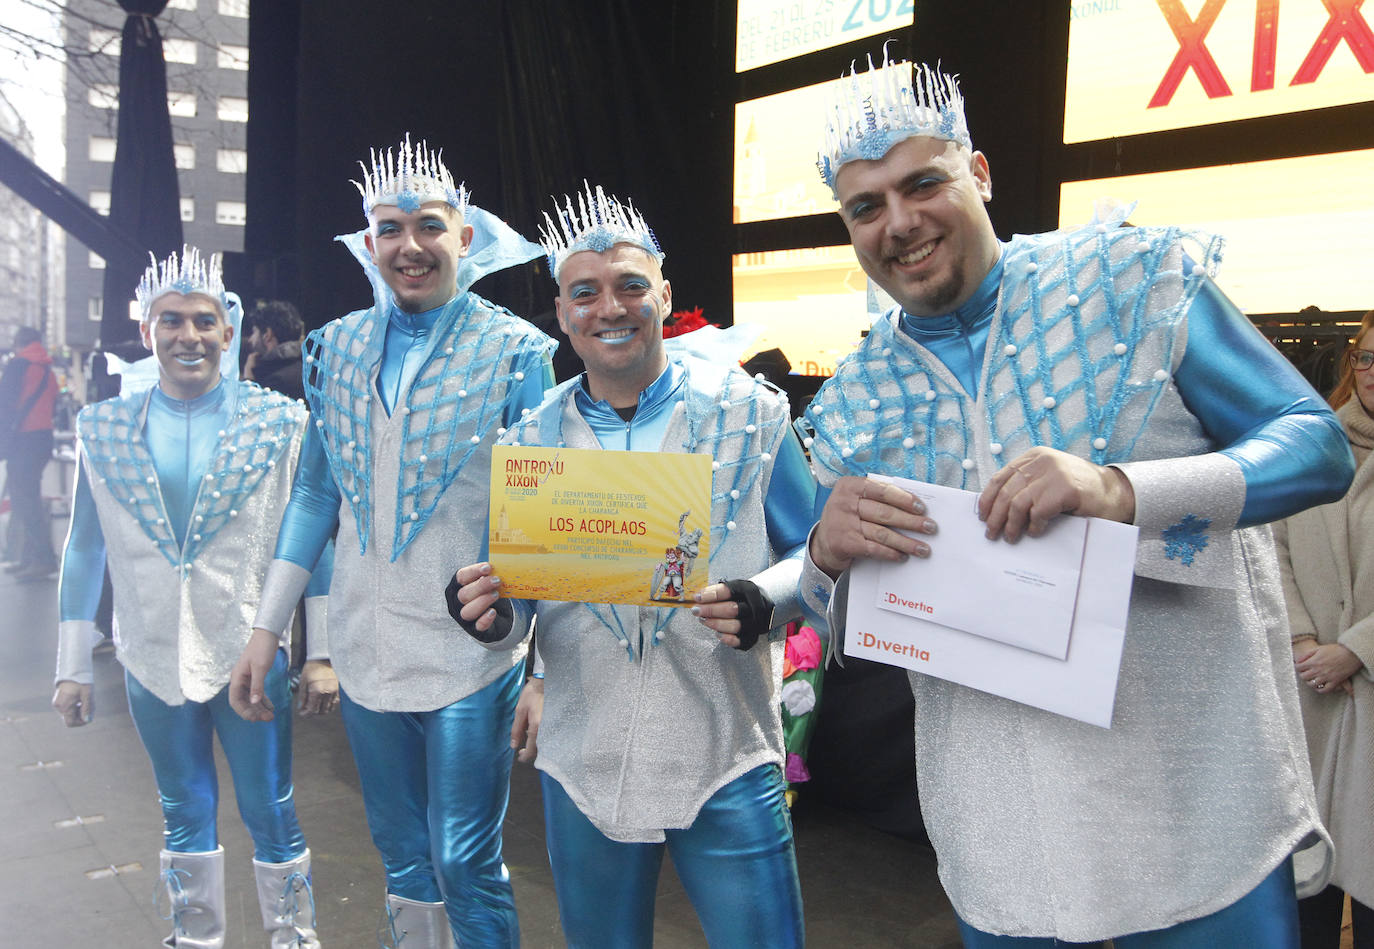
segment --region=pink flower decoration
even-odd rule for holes
[[[797,669],[807,670],[816,668],[821,663],[822,647],[819,637],[813,628],[805,626],[796,634],[787,638],[785,645],[785,659]]]
[[[789,753],[786,758],[785,777],[789,783],[799,783],[809,781],[811,776],[801,756],[794,753]]]

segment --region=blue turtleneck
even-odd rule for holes
[[[152,458],[167,519],[179,544],[184,545],[188,525],[200,486],[233,409],[228,394],[230,387],[221,380],[207,392],[190,400],[177,399],[165,393],[160,385],[153,387],[147,407],[144,434]]]
[[[979,285],[970,299],[950,313],[931,317],[915,317],[903,312],[898,325],[903,332],[935,354],[955,376],[968,394],[975,398],[984,358],[989,329],[996,307],[1003,271],[1004,254],[999,253],[998,260]]]
[[[393,305],[389,315],[376,387],[384,408],[389,415],[420,369],[429,350],[434,326],[452,300],[440,306],[420,313],[406,313]]]

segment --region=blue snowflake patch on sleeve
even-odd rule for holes
[[[1207,518],[1200,518],[1190,513],[1184,516],[1180,522],[1165,529],[1161,532],[1165,545],[1165,555],[1169,560],[1178,559],[1186,566],[1192,566],[1196,555],[1208,546],[1209,542],[1207,532],[1212,522]]]

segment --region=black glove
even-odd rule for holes
[[[455,573],[445,590],[445,598],[449,614],[462,628],[467,633],[479,642],[486,643],[493,643],[504,639],[509,633],[513,623],[513,607],[507,598],[498,599],[494,607],[497,613],[496,619],[488,630],[482,631],[478,630],[474,621],[464,620],[461,615],[462,604],[458,597],[460,586]]]
[[[738,618],[741,628],[736,635],[740,641],[739,650],[746,651],[753,647],[761,634],[766,634],[771,631],[773,623],[774,604],[755,582],[748,580],[728,580],[723,582],[731,594],[731,598],[738,606]]]

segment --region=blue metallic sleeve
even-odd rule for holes
[[[1240,465],[1247,489],[1238,527],[1245,527],[1280,519],[1308,507],[1337,500],[1348,489],[1355,466],[1344,432],[1329,407],[1296,370],[1258,331],[1248,318],[1208,279],[1188,311],[1187,350],[1174,376],[1181,398],[1225,455]]]
[[[792,557],[806,544],[809,532],[818,514],[817,499],[818,487],[797,438],[789,427],[777,449],[777,455],[764,505],[767,533],[771,545],[780,558]]]
[[[332,537],[326,544],[315,565],[303,596],[308,597],[327,596],[329,592],[334,564],[335,545]]]
[[[274,556],[308,570],[315,569],[336,528],[342,498],[333,478],[323,444],[314,425],[309,425],[306,432],[291,493],[278,534]],[[332,573],[332,556],[329,563]]]
[[[78,462],[70,526],[63,551],[59,590],[59,621],[94,620],[102,591],[106,553],[106,547],[84,462]]]

